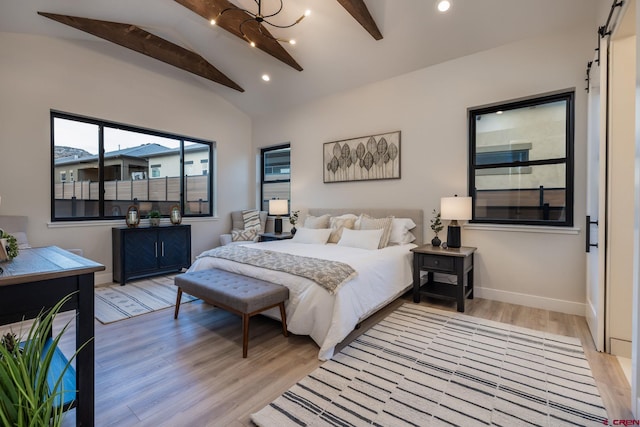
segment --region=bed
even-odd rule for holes
[[[362,321],[406,292],[412,286],[412,254],[409,250],[422,244],[423,230],[423,211],[415,209],[331,209],[311,208],[307,214],[318,217],[325,214],[337,216],[349,213],[364,214],[377,218],[392,216],[396,218],[410,218],[417,225],[409,231],[417,238],[412,243],[391,245],[381,249],[372,250],[341,246],[334,243],[320,244],[296,243],[295,239],[246,244],[250,248],[284,253],[296,256],[318,258],[348,264],[357,272],[353,277],[331,292],[309,279],[291,273],[264,268],[229,259],[207,256],[208,250],[198,256],[188,271],[217,268],[281,284],[289,288],[290,297],[286,304],[288,331],[298,335],[309,335],[320,347],[318,356],[320,360],[330,359],[333,355],[335,346],[339,343]],[[278,310],[269,310],[264,315],[279,319]]]

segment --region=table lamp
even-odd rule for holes
[[[274,230],[276,234],[282,234],[282,220],[281,215],[286,215],[288,212],[288,200],[273,199],[269,201],[269,215],[276,215],[274,222]]]
[[[447,232],[447,247],[452,248],[461,248],[461,228],[457,220],[469,220],[472,216],[472,197],[458,197],[457,195],[453,197],[445,197],[441,198],[441,218],[451,220]]]

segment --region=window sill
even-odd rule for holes
[[[554,234],[579,235],[581,229],[577,227],[563,227],[541,226],[510,225],[500,224],[466,224],[462,226],[466,230],[493,231],[520,232]]]
[[[125,219],[119,219],[117,220],[95,220],[71,221],[49,222],[47,223],[47,227],[51,229],[60,228],[87,227],[108,226],[113,227],[126,226]],[[210,217],[182,217],[182,223],[188,223],[206,222],[214,220],[215,221],[220,220],[217,216]],[[167,225],[172,224],[168,218],[162,218],[160,225]],[[149,221],[146,219],[142,219],[139,226],[149,226]]]

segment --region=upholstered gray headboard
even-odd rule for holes
[[[356,214],[357,215],[363,213],[377,218],[389,216],[391,215],[397,218],[410,218],[415,222],[416,226],[411,232],[416,236],[415,244],[422,245],[424,240],[424,215],[422,209],[398,208],[399,209],[388,208],[309,208],[308,211],[309,215],[318,216],[328,214],[336,216],[348,213]]]

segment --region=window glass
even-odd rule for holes
[[[262,176],[261,196],[262,204],[262,210],[268,211],[268,201],[272,199],[281,199],[290,200],[290,173],[291,169],[290,154],[290,144],[267,148],[261,150]]]
[[[473,222],[512,223],[520,224],[573,226],[573,92],[562,93],[505,103],[501,105],[471,109],[469,113],[470,145],[470,192],[473,198]]]
[[[55,217],[82,217],[95,218],[100,216],[99,205],[99,189],[97,185],[99,174],[99,128],[96,124],[62,118],[53,117],[53,152],[54,170],[53,195],[54,199],[53,208],[55,212]]]
[[[52,128],[54,152],[61,153],[54,158],[54,188],[53,220],[99,218],[109,219],[123,218],[129,206],[136,205],[143,217],[153,210],[158,210],[164,216],[168,216],[172,206],[179,205],[185,215],[210,215],[212,211],[211,178],[200,170],[194,172],[194,160],[198,167],[203,164],[209,165],[215,143],[195,140],[178,136],[90,119],[75,117],[67,114],[52,112]],[[200,182],[193,176],[198,173]],[[194,197],[197,206],[192,208]]]

